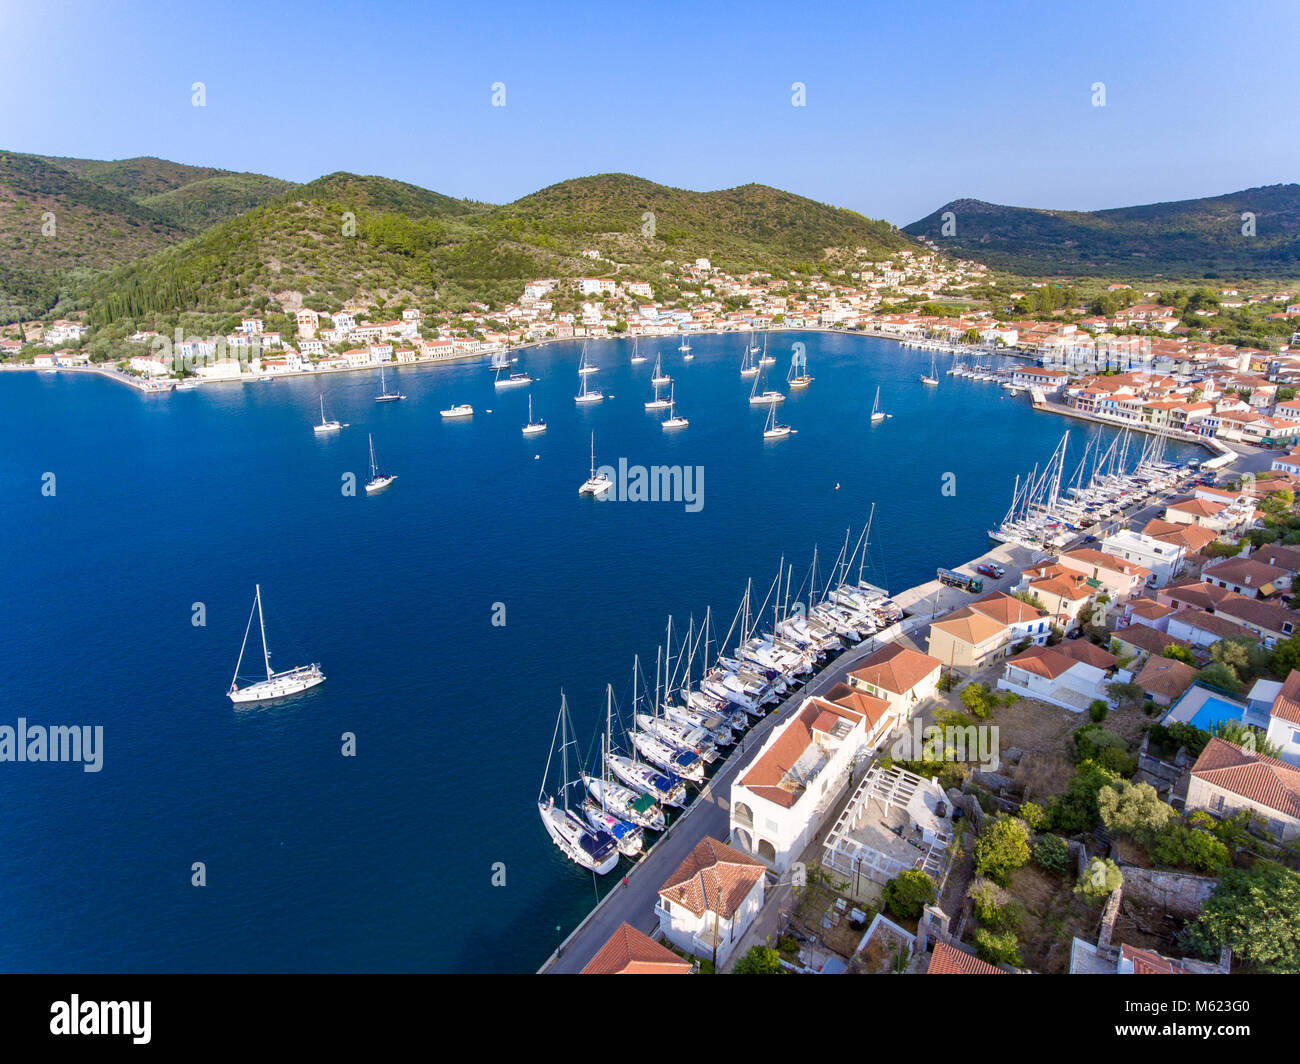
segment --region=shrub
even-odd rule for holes
[[[975,843],[973,854],[976,871],[1004,886],[1008,883],[1012,873],[1027,863],[1030,858],[1029,839],[1029,830],[1024,821],[999,814]]]
[[[975,717],[982,719],[988,717],[997,703],[997,697],[985,683],[969,683],[962,691],[960,695],[961,700]]]
[[[1090,719],[1096,723],[1100,723],[1104,721],[1108,715],[1110,706],[1103,700],[1099,699],[1095,699],[1090,703],[1088,711]]]
[[[778,974],[782,972],[779,952],[768,947],[756,945],[737,961],[732,970],[733,974]]]
[[[1008,899],[1007,893],[997,884],[991,880],[977,877],[972,883],[967,892],[973,903],[972,911],[981,924],[989,925],[992,921],[992,916]]]
[[[1094,904],[1101,904],[1122,882],[1122,873],[1113,860],[1094,857],[1081,874],[1074,889],[1077,894]]]
[[[1179,823],[1171,823],[1157,833],[1146,847],[1149,856],[1154,863],[1165,867],[1186,869],[1209,874],[1217,874],[1229,864],[1231,855],[1227,845],[1211,833]]]
[[[1018,815],[1028,826],[1034,832],[1042,831],[1048,825],[1048,815],[1042,806],[1033,802],[1025,802],[1019,807]]]
[[[889,911],[901,919],[915,920],[919,918],[925,905],[933,901],[934,897],[933,882],[921,869],[907,869],[886,884],[882,893],[882,898]]]
[[[1195,664],[1194,657],[1190,647],[1183,646],[1178,644],[1171,644],[1162,651],[1162,656],[1169,659],[1176,660],[1190,665]]]
[[[1044,870],[1060,874],[1067,870],[1069,863],[1069,853],[1067,841],[1054,833],[1037,836],[1032,847],[1033,860]]]
[[[1052,823],[1059,830],[1067,834],[1091,831],[1096,825],[1100,816],[1097,801],[1097,795],[1100,788],[1121,778],[1119,774],[1091,760],[1086,760],[1079,764],[1076,774],[1067,785],[1066,793],[1054,802],[1052,808]]]
[[[994,932],[981,927],[974,933],[974,942],[977,954],[981,959],[991,964],[1005,964],[1019,967],[1021,963],[1018,947],[1018,941],[1015,933],[1010,931]]]

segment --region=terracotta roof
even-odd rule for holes
[[[1226,510],[1226,504],[1214,502],[1203,499],[1193,498],[1179,503],[1170,504],[1166,508],[1166,512],[1175,511],[1189,514],[1199,517],[1214,517]]]
[[[1219,602],[1215,609],[1216,615],[1226,616],[1280,635],[1290,635],[1283,632],[1283,625],[1290,623],[1295,631],[1300,632],[1300,613],[1286,608],[1277,602],[1257,599],[1235,593],[1231,593]]]
[[[1196,677],[1197,669],[1192,666],[1180,661],[1159,656],[1152,656],[1134,680],[1145,691],[1172,699],[1178,697],[1191,686]]]
[[[1177,962],[1153,952],[1136,948],[1127,944],[1121,944],[1121,955],[1133,964],[1133,974],[1188,974]]]
[[[1300,820],[1300,768],[1259,753],[1253,753],[1213,736],[1191,769],[1193,776],[1209,784]]]
[[[1054,648],[1057,652],[1087,664],[1103,670],[1109,669],[1116,665],[1118,660],[1116,656],[1086,639],[1064,640]]]
[[[870,726],[868,730],[874,729],[884,717],[892,712],[892,708],[887,700],[856,689],[841,681],[833,686],[825,695],[826,700],[847,708],[864,716]]]
[[[1133,601],[1130,608],[1130,613],[1146,618],[1157,620],[1174,612],[1173,608],[1154,599],[1143,598]]]
[[[1292,573],[1300,573],[1300,551],[1287,547],[1274,544],[1267,544],[1256,549],[1250,556],[1259,561],[1288,571]]]
[[[1171,627],[1176,621],[1215,636],[1219,639],[1242,639],[1257,642],[1257,637],[1246,628],[1224,617],[1194,608],[1184,608],[1177,611],[1170,619]]]
[[[1085,565],[1120,573],[1129,576],[1141,576],[1143,580],[1151,575],[1151,571],[1135,563],[1123,559],[1109,553],[1089,548],[1081,548],[1061,554],[1059,558],[1079,562]]]
[[[1009,594],[994,591],[974,600],[970,608],[1003,624],[1021,623],[1040,619],[1043,615],[1037,608]]]
[[[973,974],[982,975],[1006,973],[975,956],[942,942],[935,942],[926,974]]]
[[[756,859],[710,837],[704,837],[658,890],[661,897],[686,908],[700,917],[707,911],[717,912],[724,918],[731,918],[753,888],[765,875],[765,866]]]
[[[858,668],[851,671],[850,675],[864,682],[896,694],[906,693],[936,670],[943,666],[940,660],[898,643],[892,643],[874,653]]]
[[[1286,570],[1258,561],[1251,557],[1229,557],[1202,571],[1204,576],[1242,586],[1250,586],[1258,589],[1272,584],[1280,578],[1289,575]]]
[[[1064,599],[1079,600],[1091,597],[1094,593],[1094,588],[1088,586],[1086,578],[1076,570],[1068,570],[1058,566],[1063,571],[1046,579],[1036,581],[1030,584],[1030,590],[1052,594]]]
[[[1158,593],[1160,598],[1173,603],[1177,606],[1188,605],[1195,608],[1208,611],[1213,610],[1217,603],[1236,593],[1209,583],[1201,581],[1176,585],[1171,585]]]
[[[583,969],[581,974],[689,974],[693,965],[624,922]]]
[[[943,618],[932,622],[931,629],[937,628],[962,642],[972,645],[979,645],[996,638],[1007,631],[1008,625],[969,607],[962,607]]]
[[[802,782],[794,783],[788,779],[788,774],[810,746],[816,742],[813,729],[829,733],[836,720],[843,719],[854,725],[863,718],[853,709],[815,698],[809,698],[794,717],[780,727],[769,745],[752,764],[739,783],[759,796],[787,808],[792,807],[805,790]]]
[[[1271,714],[1289,722],[1300,725],[1300,671],[1293,669],[1285,679],[1271,709]]]
[[[1055,648],[1043,646],[1032,646],[1009,660],[1008,664],[1053,681],[1080,662],[1076,659],[1062,654]]]
[[[1218,534],[1212,530],[1195,525],[1174,523],[1153,519],[1142,529],[1142,534],[1166,544],[1181,546],[1190,551],[1198,551],[1218,539]]]

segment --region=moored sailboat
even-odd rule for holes
[[[594,462],[594,431],[591,438],[591,466],[589,478],[582,484],[579,490],[579,495],[589,495],[595,498],[599,498],[606,494],[614,485],[611,479],[604,471],[598,474]]]
[[[371,477],[365,486],[366,493],[374,493],[387,487],[397,478],[395,474],[386,474],[380,472],[376,461],[372,435],[368,434],[370,453],[369,461]]]
[[[321,419],[320,423],[314,426],[315,433],[322,434],[339,431],[343,427],[345,427],[343,423],[333,419],[326,419],[323,403],[323,392],[320,396],[320,401]]]
[[[559,850],[573,862],[598,874],[606,874],[614,869],[618,863],[619,851],[615,840],[608,832],[591,826],[569,808],[568,792],[572,784],[568,777],[569,717],[566,699],[562,693],[561,707],[538,799],[538,811],[546,830]],[[551,761],[555,752],[556,736],[560,737],[561,766],[560,805],[556,801],[556,796],[547,792]]]
[[[264,617],[260,595],[260,585],[255,585],[255,603],[249,619],[236,668],[228,694],[231,701],[237,704],[264,701],[294,695],[322,683],[325,679],[319,662],[274,673],[269,662],[270,653],[266,641]],[[257,614],[263,647],[266,676],[265,680],[258,680],[243,687],[238,687],[239,673],[251,625],[253,612]]]

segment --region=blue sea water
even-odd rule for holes
[[[994,385],[943,376],[937,389],[918,383],[931,355],[882,340],[838,334],[773,334],[772,386],[781,387],[791,342],[805,343],[813,385],[779,410],[798,435],[767,444],[738,369],[746,337],[698,337],[685,364],[672,340],[641,342],[651,361],[631,367],[628,342],[591,343],[605,403],[575,407],[577,346],[559,343],[523,353],[520,365],[540,378],[530,389],[496,390],[483,362],[388,371],[406,402],[374,405],[378,374],[360,373],[147,396],[96,376],[0,373],[0,494],[6,555],[0,723],[103,725],[104,768],[0,762],[0,969],[8,971],[532,971],[596,900],[591,876],[565,861],[545,835],[534,808],[563,687],[584,747],[603,717],[605,683],[625,691],[636,652],[648,674],[670,610],[682,625],[710,605],[724,633],[749,577],[764,592],[784,555],[800,583],[817,544],[824,576],[850,528],[855,541],[875,501],[871,579],[899,591],[987,549],[986,531],[1008,508],[1014,475],[1046,459],[1067,427],[1075,460],[1086,436],[1111,431],[1035,412]],[[257,582],[262,586],[274,667],[321,661],[328,682],[289,704],[237,709],[225,698]],[[693,514],[681,503],[597,503],[578,497],[594,428],[598,462],[702,466],[704,506]],[[689,429],[667,434],[643,408],[655,351],[661,351]],[[368,431],[395,485],[375,498],[341,493],[344,473],[366,480]],[[348,428],[330,439],[314,436],[318,392]],[[522,438],[529,392],[547,434]],[[891,419],[872,427],[867,418],[877,384]],[[440,408],[469,401],[474,419],[444,423]],[[341,757],[343,733],[355,733],[357,757]],[[193,862],[205,863],[206,887],[191,886]],[[41,494],[43,474],[54,473],[56,494]],[[206,609],[206,626],[191,624],[196,602]],[[505,604],[505,626],[492,625],[495,603]],[[504,863],[506,885],[493,886],[494,864]]]

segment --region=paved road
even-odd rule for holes
[[[742,764],[748,763],[749,753],[762,743],[776,725],[790,717],[806,697],[825,692],[882,644],[872,638],[846,652],[756,724],[734,749],[731,757],[694,802],[628,874],[626,885],[617,885],[560,948],[560,956],[552,956],[542,968],[542,973],[573,974],[580,972],[624,921],[649,935],[657,925],[654,909],[660,887],[702,838],[709,836],[725,841],[729,834],[729,798],[731,785]]]

